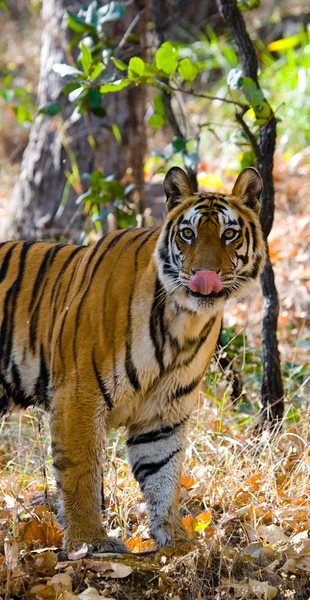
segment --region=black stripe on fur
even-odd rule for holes
[[[154,430],[140,434],[135,435],[127,440],[127,446],[134,446],[142,444],[146,444],[156,442],[168,438],[180,428],[183,423],[187,421],[189,417],[187,416],[179,422],[175,424],[170,426],[166,426],[156,430]]]
[[[142,487],[147,477],[154,475],[161,469],[168,464],[173,457],[183,449],[179,448],[172,452],[167,456],[159,461],[146,463],[140,465],[134,466],[132,468],[133,473],[136,479]]]

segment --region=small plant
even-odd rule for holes
[[[7,74],[3,79],[0,88],[0,97],[4,102],[6,104],[10,106],[16,115],[16,119],[19,125],[29,128],[36,113],[36,108],[33,96],[31,92],[24,88],[16,87],[12,86],[13,74]]]

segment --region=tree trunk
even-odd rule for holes
[[[264,299],[264,310],[262,326],[263,364],[263,379],[261,391],[262,409],[262,422],[268,420],[274,423],[282,418],[284,410],[284,392],[281,372],[280,357],[277,338],[277,324],[279,305],[277,290],[275,285],[273,269],[268,255],[266,266],[261,277],[261,282]],[[276,120],[272,112],[269,121],[260,127],[258,144],[252,147],[256,154],[256,166],[261,174],[264,184],[264,190],[262,196],[262,208],[260,219],[268,253],[268,244],[267,239],[272,226],[274,215],[274,188],[272,171],[276,137]],[[230,28],[239,53],[243,69],[244,76],[252,78],[259,89],[258,74],[258,62],[254,47],[246,29],[242,15],[236,5],[236,0],[217,0],[220,12]]]
[[[67,8],[75,12],[86,3],[82,0],[43,0],[42,15],[44,26],[42,37],[40,77],[38,93],[38,106],[42,107],[51,102],[58,101],[63,106],[62,117],[53,118],[45,115],[38,115],[35,119],[30,132],[29,142],[23,157],[20,178],[14,189],[11,204],[11,215],[6,230],[7,237],[28,239],[47,238],[58,238],[71,222],[70,235],[71,239],[78,240],[83,224],[83,215],[77,213],[76,198],[84,189],[82,175],[100,167],[105,175],[114,174],[117,179],[121,179],[130,167],[133,180],[142,194],[143,180],[143,161],[146,148],[146,139],[144,123],[145,107],[145,91],[143,86],[127,88],[116,94],[110,94],[105,97],[104,104],[107,111],[107,117],[99,118],[89,114],[70,125],[69,118],[72,112],[72,107],[67,97],[60,93],[65,81],[52,71],[53,64],[67,62],[66,48],[70,34],[62,20]],[[126,46],[126,59],[130,53],[137,54],[143,51],[145,25],[144,0],[138,0],[127,7],[125,17],[120,21],[109,26],[109,34],[116,40],[121,39],[139,10],[140,11],[135,28],[139,36],[140,45],[131,49]],[[72,170],[72,159],[77,162],[78,174],[75,180],[75,188],[68,185],[67,173]],[[111,125],[117,123],[121,136],[121,142],[116,141]],[[88,141],[89,134],[95,139],[95,151],[90,145]],[[64,208],[62,212],[58,210],[62,201]]]

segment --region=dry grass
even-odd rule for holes
[[[291,572],[287,562],[297,552],[304,552],[309,561],[310,554],[307,539],[310,530],[309,429],[309,410],[305,407],[298,410],[298,423],[292,424],[284,420],[283,428],[264,432],[259,436],[254,433],[255,414],[245,414],[229,403],[226,394],[222,394],[223,379],[217,376],[213,386],[213,400],[201,393],[199,407],[193,416],[186,458],[185,476],[181,494],[181,512],[190,528],[189,514],[193,517],[205,511],[211,511],[212,520],[209,526],[197,533],[192,545],[178,549],[168,549],[150,557],[122,559],[122,564],[130,565],[134,572],[128,578],[114,582],[97,578],[95,587],[117,598],[211,598],[215,599],[269,597],[267,588],[266,595],[254,596],[249,587],[249,580],[260,581],[278,590],[276,598],[307,598],[306,583],[310,570]],[[20,415],[14,415],[2,425],[0,518],[2,526],[1,537],[8,536],[18,541],[19,547],[29,550],[29,541],[24,539],[24,524],[32,520],[36,504],[42,505],[42,495],[46,485],[52,497],[54,490],[48,446],[49,442],[47,423],[41,412],[27,413]],[[110,534],[136,540],[142,549],[149,546],[144,503],[126,461],[123,434],[118,431],[108,439],[105,484],[106,511],[104,516],[105,524]],[[90,582],[84,577],[77,588],[81,592]],[[36,581],[34,573],[26,585],[26,591],[31,582]],[[73,564],[73,569],[79,571],[81,564]],[[255,548],[249,545],[258,542],[262,545]]]

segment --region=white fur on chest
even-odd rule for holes
[[[126,377],[125,360],[125,354],[118,357],[117,364],[117,387],[114,402],[114,407],[108,419],[110,427],[117,427],[121,425],[130,426],[138,423],[142,426],[158,421],[170,424],[182,419],[190,414],[196,403],[198,395],[198,390],[197,386],[203,377],[213,354],[217,339],[221,314],[213,319],[210,327],[210,331],[206,330],[206,335],[200,336],[212,317],[196,318],[187,314],[171,315],[169,315],[169,331],[166,332],[163,355],[163,368],[161,369],[156,359],[155,350],[150,334],[148,321],[141,323],[138,334],[132,347],[132,356],[138,375],[141,386],[141,390],[135,391]],[[197,384],[191,392],[185,393],[193,382]],[[177,340],[179,346],[177,350],[173,340]]]

